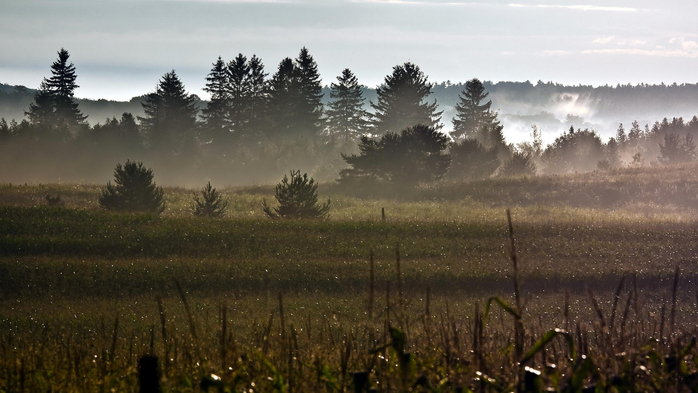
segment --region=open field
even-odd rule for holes
[[[137,391],[137,358],[147,353],[159,356],[165,391],[198,391],[202,381],[238,391],[365,391],[359,380],[366,371],[370,387],[382,391],[457,391],[463,389],[494,391],[527,390],[525,365],[543,372],[533,385],[572,391],[588,386],[623,391],[621,383],[631,383],[640,391],[683,391],[695,388],[697,351],[690,345],[698,319],[696,284],[698,280],[698,171],[690,167],[631,169],[614,173],[441,184],[395,198],[364,199],[347,195],[334,186],[321,187],[321,196],[332,199],[331,218],[326,221],[272,221],[262,215],[261,199],[272,199],[272,188],[263,186],[223,190],[231,205],[226,219],[210,220],[191,217],[191,190],[166,188],[167,209],[162,216],[113,214],[97,209],[98,185],[0,185],[0,391]],[[553,327],[569,329],[575,354],[560,337],[518,366],[534,343]],[[512,207],[519,271],[513,274],[505,207]],[[507,311],[494,303],[485,323],[479,324],[487,299],[495,295],[513,307]],[[65,207],[45,207],[45,194],[60,194]],[[515,276],[520,284],[521,298],[514,296]],[[209,378],[211,372],[222,377],[222,383]],[[387,220],[381,221],[380,208],[386,208]],[[408,337],[401,347],[401,331]],[[675,267],[681,272],[675,285]],[[369,256],[373,249],[373,272]]]

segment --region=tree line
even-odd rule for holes
[[[477,179],[497,175],[528,175],[606,169],[652,162],[677,162],[693,159],[696,152],[691,138],[698,130],[698,117],[684,124],[683,119],[667,120],[642,128],[635,122],[626,136],[622,124],[617,136],[604,143],[594,130],[571,128],[544,149],[539,130],[534,126],[531,141],[514,146],[506,142],[503,130],[483,82],[475,78],[462,85],[452,121],[453,131],[448,135],[442,132],[442,112],[433,96],[435,87],[417,65],[410,62],[395,66],[377,89],[375,101],[369,101],[370,112],[366,110],[365,90],[351,70],[345,69],[330,86],[329,99],[324,103],[323,90],[317,64],[307,49],[302,47],[297,57],[282,59],[270,77],[261,59],[240,54],[230,61],[217,58],[207,76],[205,90],[212,98],[203,106],[196,96],[189,93],[174,70],[163,75],[154,91],[144,97],[142,117],[130,113],[90,126],[75,99],[77,73],[67,50],[61,49],[50,69],[52,76],[44,79],[20,123],[0,120],[0,147],[11,154],[3,167],[19,172],[42,167],[62,178],[91,180],[125,158],[155,161],[170,177],[165,176],[167,182],[173,183],[207,177],[227,184],[267,181],[292,168],[302,167],[319,179],[339,179],[340,183],[418,183],[442,179]]]

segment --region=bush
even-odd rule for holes
[[[492,175],[500,165],[498,157],[498,149],[495,147],[488,149],[483,146],[475,139],[466,138],[459,142],[454,143],[450,146],[451,162],[451,166],[448,172],[448,177],[452,179],[483,179]]]
[[[61,198],[59,194],[54,197],[49,194],[48,193],[45,197],[45,198],[49,207],[58,207],[63,206],[63,203]]]
[[[165,206],[163,199],[164,192],[161,187],[157,187],[153,180],[153,171],[144,167],[142,162],[135,162],[127,161],[125,165],[117,164],[114,173],[114,184],[108,182],[99,199],[99,205],[108,210],[136,212],[147,212],[159,214],[164,210]]]
[[[295,171],[291,170],[291,180],[285,175],[281,182],[275,186],[275,197],[279,203],[278,207],[272,209],[267,205],[266,200],[263,200],[263,210],[269,217],[276,218],[321,218],[325,219],[329,216],[330,200],[323,204],[318,203],[317,185],[312,178],[308,178],[307,174],[300,175],[300,171]]]
[[[375,139],[363,136],[359,144],[360,155],[341,155],[351,168],[341,170],[339,182],[352,185],[359,183],[366,183],[362,180],[368,179],[378,182],[385,182],[412,186],[421,183],[426,183],[441,179],[447,171],[451,161],[451,156],[445,153],[449,142],[448,137],[434,128],[420,124],[405,129],[398,133],[389,132],[379,138]]]
[[[500,175],[507,177],[530,176],[534,176],[537,170],[536,166],[532,159],[531,155],[527,153],[518,151],[513,153],[509,161],[504,164],[501,169]]]
[[[225,213],[226,208],[228,207],[228,203],[215,188],[212,187],[209,181],[206,186],[202,188],[200,192],[194,195],[194,215],[200,217],[208,217],[215,218],[222,217]]]

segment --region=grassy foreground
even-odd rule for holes
[[[223,190],[231,203],[230,215],[221,221],[191,218],[191,189],[166,189],[168,208],[163,216],[111,214],[96,208],[97,185],[1,185],[0,194],[0,391],[138,391],[139,358],[146,354],[157,356],[163,391],[306,391],[567,391],[694,391],[698,386],[696,337],[697,222],[690,190],[695,187],[691,175],[654,169],[604,174],[440,185],[442,198],[433,198],[434,187],[400,199],[360,199],[343,195],[327,186],[333,210],[329,221],[271,221],[261,215],[261,199],[271,200],[271,187]],[[504,205],[512,204],[518,274],[514,274]],[[616,183],[623,201],[589,203],[592,190],[612,189]],[[44,206],[44,194],[60,194],[65,206],[57,209]],[[386,208],[387,221],[380,220],[380,208]],[[659,199],[647,201],[643,196],[654,193]]]

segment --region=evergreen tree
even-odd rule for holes
[[[330,97],[332,100],[328,105],[327,115],[328,129],[331,134],[347,139],[358,137],[366,130],[368,113],[363,108],[364,99],[361,88],[355,75],[348,69],[344,69],[341,75],[337,77],[338,83],[331,83]]]
[[[205,127],[209,132],[213,143],[217,144],[221,142],[229,132],[227,121],[228,109],[230,102],[230,95],[228,90],[229,80],[227,69],[225,63],[220,56],[214,64],[210,72],[206,78],[206,86],[203,90],[209,93],[211,97],[207,107],[202,110],[203,119],[205,123]]]
[[[477,133],[484,127],[490,129],[500,126],[497,117],[497,113],[491,110],[492,101],[482,102],[488,97],[488,93],[479,79],[475,78],[466,82],[464,89],[459,95],[459,102],[455,105],[456,115],[452,120],[454,129],[451,134],[455,139],[466,137],[477,137]]]
[[[174,70],[165,74],[159,82],[155,92],[148,95],[145,103],[142,104],[145,113],[145,117],[138,117],[144,130],[148,133],[152,147],[158,149],[169,150],[179,154],[194,144],[194,135],[196,127],[196,118],[198,110],[195,105],[193,96],[187,93],[183,84]]]
[[[268,74],[264,72],[264,65],[261,60],[254,54],[248,61],[249,71],[249,81],[248,112],[249,128],[246,133],[248,136],[257,135],[263,133],[267,116],[268,86],[266,79]]]
[[[476,140],[471,138],[466,138],[450,145],[449,149],[451,157],[451,166],[448,172],[449,178],[461,180],[464,179],[483,179],[492,175],[500,165],[500,161],[498,158],[498,148],[493,148],[487,149]]]
[[[640,125],[637,121],[633,121],[631,129],[628,133],[627,139],[629,143],[630,143],[634,146],[636,146],[638,142],[642,137],[643,136],[643,132],[641,128],[640,129]]]
[[[319,135],[323,127],[323,108],[322,99],[323,97],[321,79],[318,70],[316,62],[304,46],[295,61],[298,91],[298,100],[296,108],[296,132],[301,135],[313,137]]]
[[[114,173],[114,180],[115,184],[108,182],[106,187],[102,192],[99,198],[99,205],[108,210],[136,212],[147,212],[159,214],[164,210],[165,206],[163,199],[164,192],[161,187],[157,187],[153,180],[154,175],[152,170],[145,167],[142,162],[134,162],[128,161],[123,165],[117,164]]]
[[[325,219],[329,216],[330,204],[330,200],[323,204],[318,203],[318,185],[312,178],[308,178],[307,173],[301,176],[299,171],[292,171],[290,182],[286,174],[281,182],[275,188],[275,197],[280,205],[273,209],[267,205],[266,200],[263,200],[263,210],[270,218],[288,218],[293,219],[314,218]]]
[[[276,73],[274,74],[269,82],[269,119],[271,123],[269,132],[270,136],[290,136],[295,130],[294,117],[299,99],[296,78],[296,68],[294,67],[293,60],[289,58],[285,58],[280,62]]]
[[[198,217],[203,217],[218,218],[223,216],[228,205],[228,203],[216,189],[212,187],[209,181],[206,186],[202,188],[198,194],[194,194],[194,205],[193,214]]]
[[[35,126],[49,127],[55,125],[56,121],[54,105],[54,97],[53,93],[48,86],[48,81],[44,78],[34,97],[34,102],[29,105],[29,111],[24,112],[28,118],[30,123]]]
[[[429,182],[440,179],[444,176],[451,162],[451,156],[445,152],[449,141],[448,137],[434,128],[420,124],[405,129],[398,133],[389,132],[377,139],[362,136],[359,145],[360,155],[341,156],[352,167],[341,171],[339,181],[343,183],[370,182],[381,181],[410,186],[422,182]]]
[[[236,138],[240,138],[241,135],[244,134],[249,121],[248,119],[249,111],[248,109],[250,96],[250,67],[246,57],[241,53],[227,65],[227,69],[229,82],[228,86],[228,90],[230,98],[230,104],[228,114],[228,120],[231,126],[231,129]]]
[[[74,90],[79,87],[75,82],[77,77],[75,67],[72,62],[68,65],[69,54],[67,50],[62,48],[58,53],[58,58],[51,66],[51,71],[52,75],[46,82],[48,88],[52,93],[52,100],[55,118],[59,124],[63,124],[71,128],[84,124],[87,117],[81,113],[74,99]]]
[[[626,135],[624,127],[622,123],[620,123],[616,133],[616,139],[615,137],[616,142],[620,145],[623,145],[627,140],[627,135]]]
[[[375,111],[372,123],[375,132],[379,134],[392,133],[397,133],[409,127],[421,124],[438,129],[442,127],[440,121],[442,112],[437,112],[437,104],[435,100],[432,104],[425,101],[432,92],[433,85],[427,82],[427,78],[417,65],[408,62],[394,67],[392,74],[385,77],[384,82],[377,90],[377,102],[371,104]]]

